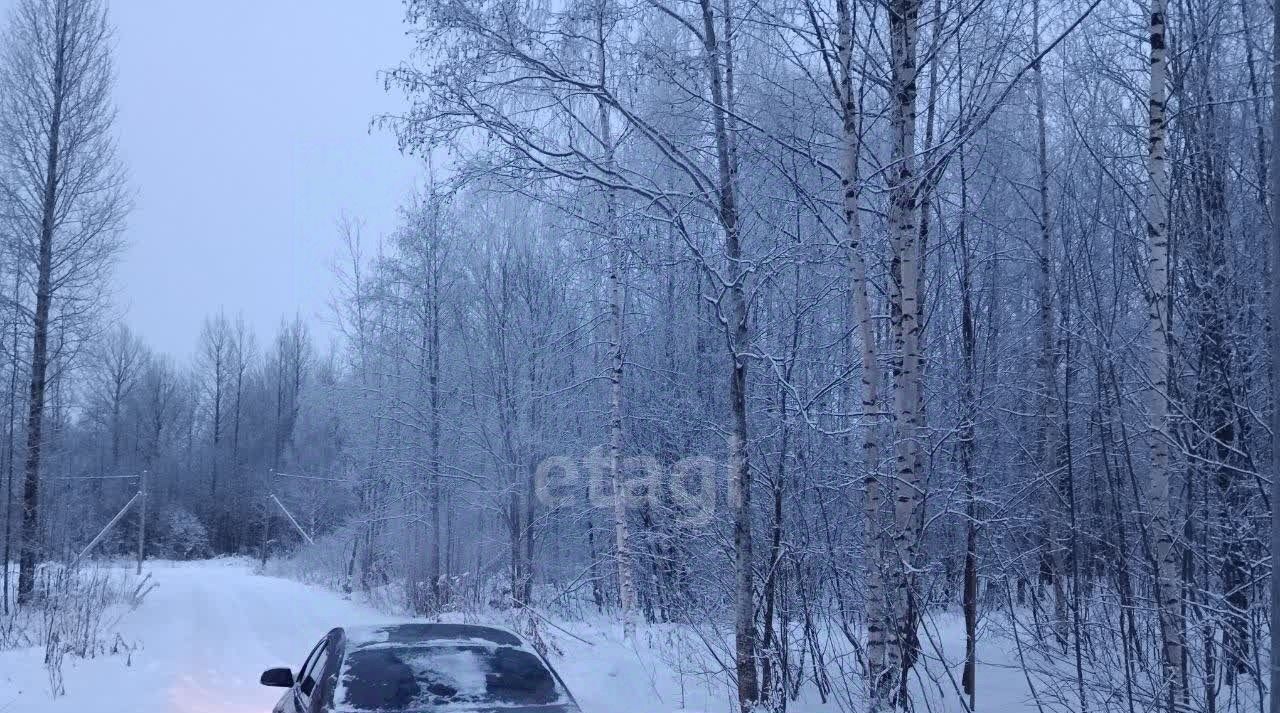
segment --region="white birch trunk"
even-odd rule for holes
[[[871,315],[867,284],[867,274],[859,212],[859,159],[861,148],[857,119],[858,105],[853,83],[852,45],[853,41],[852,15],[847,0],[837,0],[838,27],[839,97],[841,104],[842,136],[841,177],[844,210],[848,235],[848,254],[851,271],[851,286],[854,318],[859,332],[861,363],[861,406],[864,417],[870,415],[872,422],[865,428],[862,443],[865,491],[864,510],[865,523],[864,540],[866,563],[867,674],[869,711],[878,711],[886,707],[885,667],[886,625],[884,607],[883,571],[884,567],[880,515],[883,505],[879,473],[880,449],[878,422],[880,379],[875,330]]]
[[[893,616],[887,643],[887,674],[895,687],[896,704],[905,706],[905,667],[911,656],[911,590],[915,579],[910,575],[915,563],[921,525],[919,514],[921,495],[918,448],[921,436],[920,325],[918,317],[918,211],[914,162],[916,126],[918,0],[893,0],[889,14],[892,65],[891,92],[893,99],[891,115],[892,147],[891,187],[888,214],[888,228],[898,272],[894,294],[894,334],[897,368],[895,373],[894,440],[896,471],[893,540],[898,561],[894,563],[892,588]]]
[[[636,598],[633,575],[633,567],[627,521],[627,496],[623,476],[623,438],[624,308],[625,294],[621,277],[623,250],[618,225],[616,191],[606,187],[604,224],[608,246],[608,274],[610,297],[610,364],[609,371],[610,393],[609,458],[614,498],[616,564],[618,572],[619,600],[624,629],[624,639],[632,640],[635,630],[634,612]],[[598,129],[605,156],[603,161],[607,171],[614,173],[614,143],[608,105],[602,100],[598,100]],[[599,85],[605,86],[607,79],[604,27],[606,4],[602,1],[596,16]]]
[[[1177,710],[1182,702],[1182,641],[1177,553],[1173,546],[1172,507],[1170,496],[1169,450],[1167,438],[1169,369],[1169,316],[1167,311],[1169,271],[1167,207],[1169,180],[1166,156],[1166,123],[1167,71],[1165,23],[1167,0],[1152,0],[1150,15],[1150,57],[1147,228],[1150,255],[1148,272],[1149,290],[1150,351],[1148,368],[1151,385],[1149,396],[1151,419],[1149,434],[1151,467],[1148,494],[1151,525],[1155,541],[1157,603],[1162,643],[1162,670],[1164,677],[1164,692],[1170,711]]]

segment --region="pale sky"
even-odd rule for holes
[[[403,4],[398,0],[111,0],[109,17],[116,30],[118,133],[120,155],[128,167],[137,200],[126,233],[128,247],[116,272],[117,302],[126,320],[153,348],[183,358],[194,351],[203,318],[222,307],[231,315],[241,311],[263,345],[268,344],[282,315],[299,312],[310,321],[322,349],[330,337],[331,264],[340,251],[335,222],[343,214],[364,219],[369,237],[392,230],[398,206],[420,173],[416,159],[399,154],[391,134],[368,128],[373,115],[404,106],[400,94],[385,92],[377,74],[405,58],[411,46],[402,23]],[[5,16],[13,0],[0,0]]]

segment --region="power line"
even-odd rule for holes
[[[277,476],[298,479],[329,482],[335,482],[350,483],[350,479],[323,477],[285,473],[277,471],[273,471],[273,474]]]
[[[141,474],[129,474],[127,475],[112,475],[90,476],[49,476],[45,479],[52,480],[65,480],[69,481],[86,480],[124,479],[137,479],[141,477]]]

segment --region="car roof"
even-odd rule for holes
[[[343,629],[347,650],[387,645],[440,644],[451,642],[465,642],[518,647],[524,646],[524,642],[515,634],[504,629],[494,627],[464,624],[440,623],[405,623],[401,624],[349,627]]]

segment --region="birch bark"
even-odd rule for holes
[[[890,598],[893,603],[893,616],[887,643],[887,674],[895,684],[895,704],[906,706],[906,662],[912,658],[907,643],[914,640],[914,632],[906,630],[912,619],[914,568],[921,527],[919,513],[921,494],[918,448],[921,436],[920,338],[918,311],[918,211],[914,154],[916,129],[918,0],[893,0],[888,8],[892,65],[891,80],[891,184],[888,214],[888,227],[897,274],[893,313],[895,348],[894,454],[896,471],[893,540],[898,561],[894,562]]]
[[[880,373],[875,332],[872,320],[867,285],[867,272],[859,210],[859,162],[861,143],[858,131],[858,100],[853,83],[853,15],[848,0],[837,0],[839,88],[842,128],[841,178],[844,214],[848,233],[848,253],[854,318],[858,328],[861,363],[861,413],[873,420],[864,428],[862,443],[865,493],[864,500],[864,545],[866,561],[866,601],[868,706],[871,711],[883,710],[888,699],[885,683],[886,625],[884,607],[882,527],[880,514],[883,506],[879,469],[880,459],[880,436],[877,413],[880,407]]]
[[[1149,439],[1151,469],[1148,487],[1148,504],[1155,543],[1157,605],[1160,625],[1164,692],[1169,710],[1176,711],[1182,700],[1181,690],[1183,658],[1177,554],[1173,544],[1172,508],[1170,494],[1169,449],[1167,440],[1169,369],[1169,323],[1168,304],[1169,258],[1167,203],[1169,180],[1166,156],[1166,71],[1166,0],[1152,0],[1149,19],[1150,45],[1147,228],[1149,247],[1148,282],[1148,301],[1150,349],[1148,366],[1150,419]]]
[[[621,277],[621,251],[615,229],[611,239],[609,265],[611,335],[610,340],[610,421],[609,448],[610,470],[613,482],[616,550],[619,584],[619,593],[624,629],[624,638],[628,640],[634,637],[636,596],[633,574],[633,566],[627,516],[627,492],[623,477],[622,439],[624,354],[623,347],[624,317],[623,305],[624,295]],[[609,219],[612,224],[614,209],[610,198]]]
[[[631,640],[635,633],[634,613],[636,597],[627,518],[627,495],[623,477],[623,441],[624,309],[625,294],[621,277],[623,250],[618,224],[616,191],[609,186],[604,189],[604,226],[607,240],[610,326],[609,358],[610,408],[609,433],[609,459],[614,501],[616,562],[618,573],[620,606],[626,640]],[[603,99],[598,99],[598,131],[604,154],[603,162],[606,172],[615,173],[615,150],[609,108]],[[597,65],[599,86],[605,86],[608,78],[605,50],[605,26],[606,2],[601,2],[596,17]]]

